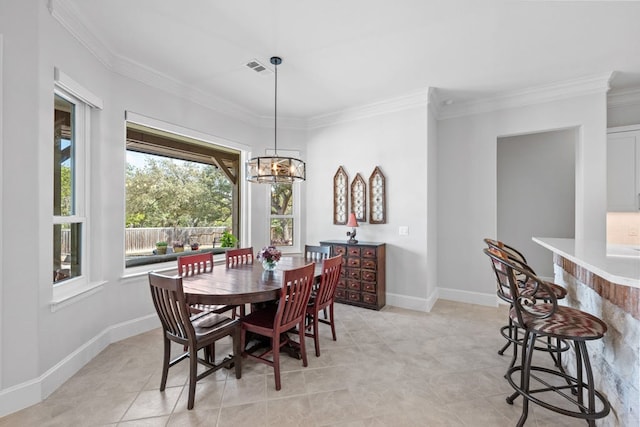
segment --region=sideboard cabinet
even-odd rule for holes
[[[386,294],[385,277],[386,273],[385,262],[385,251],[386,247],[385,243],[367,242],[359,242],[355,244],[350,244],[343,241],[330,240],[319,242],[324,246],[331,246],[331,256],[341,255],[343,259],[343,267],[335,298],[336,302],[344,303],[379,310],[386,304]]]

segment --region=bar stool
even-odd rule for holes
[[[486,238],[484,240],[488,247],[501,252],[507,258],[513,262],[520,268],[526,270],[534,276],[537,276],[535,272],[527,263],[525,256],[515,248],[497,240]],[[519,329],[509,316],[507,325],[501,327],[500,333],[507,341],[503,347],[497,353],[502,356],[509,346],[513,344],[514,350],[512,358],[509,367],[513,367],[517,359],[518,345],[522,345],[522,337],[520,337]],[[563,352],[569,350],[568,343],[558,339],[554,344],[549,337],[545,343],[535,346],[536,350],[548,352],[558,368],[562,369],[561,356]],[[511,306],[513,303],[511,292],[507,283],[501,283],[499,277],[497,277],[497,296]],[[547,282],[548,288],[553,294],[556,299],[562,299],[566,297],[566,289],[558,285]],[[534,285],[527,282],[526,277],[516,275],[520,288],[530,288]],[[550,298],[545,294],[546,290],[541,289],[538,294],[538,298],[546,301]]]
[[[510,316],[515,325],[524,330],[523,348],[521,354],[521,364],[509,367],[505,376],[515,392],[505,400],[511,405],[518,395],[523,396],[523,410],[517,426],[523,426],[527,418],[529,401],[547,409],[563,415],[586,420],[590,426],[595,426],[595,420],[605,417],[610,411],[610,405],[606,397],[595,389],[592,369],[585,341],[601,339],[607,330],[607,326],[603,321],[588,313],[572,308],[557,305],[557,300],[549,288],[548,284],[528,271],[519,267],[502,252],[491,248],[483,250],[490,257],[499,280],[510,288],[513,301]],[[575,351],[575,378],[562,370],[556,370],[531,364],[537,337],[566,340],[572,343]],[[517,276],[524,276],[531,287],[524,288],[520,286]],[[543,290],[547,292],[548,302],[541,300],[537,294]],[[558,403],[557,396],[563,397],[564,407]],[[554,377],[560,380],[561,385],[552,384]],[[532,389],[532,380],[541,386]]]

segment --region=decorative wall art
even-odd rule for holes
[[[369,201],[370,199],[369,212],[370,218],[369,222],[372,224],[382,224],[386,223],[386,203],[385,182],[385,178],[378,166],[376,166],[369,179]]]
[[[334,176],[333,183],[333,222],[337,225],[344,225],[347,223],[348,215],[348,176],[341,165]]]
[[[362,222],[366,222],[366,198],[367,200],[366,184],[364,180],[358,172],[351,184],[351,212],[355,213],[356,219]]]

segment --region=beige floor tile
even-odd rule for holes
[[[276,392],[272,367],[243,358],[242,379],[236,379],[233,372],[225,369],[197,383],[195,409],[187,410],[188,361],[170,368],[166,392],[159,392],[162,362],[162,336],[159,328],[110,345],[44,401],[0,419],[0,427],[29,426],[47,427],[90,426],[237,426],[251,425],[296,426],[453,426],[457,427],[514,426],[521,415],[522,399],[509,406],[504,399],[513,391],[503,376],[510,361],[512,348],[502,357],[496,351],[505,343],[498,330],[505,323],[507,307],[491,308],[439,300],[429,314],[390,307],[377,311],[336,304],[337,341],[333,341],[328,327],[320,325],[321,356],[316,358],[312,339],[306,338],[309,367],[302,367],[302,361],[282,355],[282,390]],[[531,404],[527,426],[540,427],[585,425],[583,421],[562,416]],[[231,340],[226,339],[216,344],[216,356],[223,357],[231,353]],[[551,367],[551,360],[547,354],[535,353],[534,362]],[[181,347],[173,345],[171,353],[175,356],[181,352]],[[607,425],[615,425],[613,418]]]

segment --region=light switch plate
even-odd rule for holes
[[[409,230],[408,226],[400,226],[399,229],[399,235],[407,235],[409,234]]]

